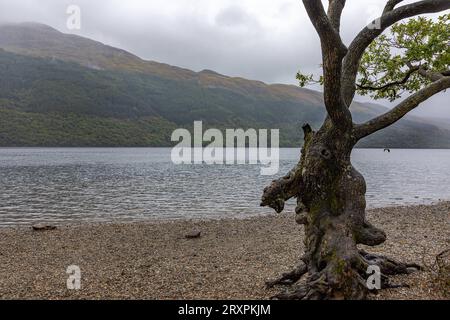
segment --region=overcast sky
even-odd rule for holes
[[[308,73],[314,72],[319,73],[320,55],[319,41],[308,19],[300,0],[122,0],[0,0],[0,22],[18,22],[31,21],[45,23],[65,33],[76,33],[129,51],[145,59],[158,61],[198,71],[205,69],[210,69],[228,75],[260,80],[269,83],[281,83],[296,84],[295,75],[298,70]],[[345,43],[349,43],[359,30],[380,13],[386,0],[347,0],[347,5],[343,15],[342,34]],[[414,114],[450,118],[450,91],[433,98],[417,110]],[[78,5],[81,10],[81,30],[75,31],[66,29],[67,16],[66,10],[69,5]],[[368,97],[360,97],[360,101],[368,101]]]

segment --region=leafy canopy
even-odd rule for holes
[[[441,73],[448,71],[450,67],[450,14],[445,14],[436,20],[420,17],[395,24],[387,33],[380,36],[373,42],[369,46],[362,57],[357,80],[357,92],[361,95],[368,95],[375,99],[388,99],[392,101],[401,97],[403,93],[408,92],[412,93],[418,91],[432,81],[421,74],[418,70]],[[323,84],[323,77],[315,80],[313,75],[305,75],[299,72],[297,76],[301,87],[314,83]]]

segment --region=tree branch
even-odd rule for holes
[[[397,4],[398,4],[404,1],[402,0],[389,0],[386,5],[383,12],[383,15],[393,10]]]
[[[337,47],[340,52],[345,54],[347,50],[346,46],[344,45],[340,36],[333,26],[329,18],[325,12],[324,8],[320,0],[303,0],[303,3],[310,19],[320,38],[323,45],[327,48],[331,49],[332,46]],[[332,3],[337,1],[342,3],[342,1],[336,0],[331,0]]]
[[[333,27],[336,31],[338,34],[340,31],[340,25],[342,12],[345,6],[346,0],[329,0],[329,5],[327,14],[330,21]]]
[[[447,77],[449,75],[449,71],[439,72],[428,71],[427,69],[423,68],[419,68],[418,73],[423,77],[428,79],[432,81],[437,81],[445,77],[447,73]]]
[[[446,89],[450,88],[450,77],[443,77],[432,83],[426,87],[418,91],[406,99],[391,110],[382,115],[371,120],[363,124],[355,126],[355,136],[358,140],[387,127],[391,125],[399,120],[426,100],[432,96]]]
[[[302,184],[302,179],[301,170],[300,166],[296,166],[285,176],[277,180],[273,180],[271,184],[267,187],[264,190],[260,206],[267,206],[273,209],[278,213],[283,211],[285,202],[290,199],[296,196],[300,191],[300,187]]]
[[[343,101],[341,93],[341,85],[342,61],[347,52],[347,48],[343,43],[341,38],[338,32],[333,25],[330,19],[325,12],[324,8],[320,0],[303,0],[304,5],[312,23],[319,35],[321,41],[323,66],[324,101],[327,112],[335,126],[343,131],[349,130],[352,126],[352,119],[350,111]],[[331,0],[333,20],[336,20],[342,10],[338,8],[341,4],[343,9],[343,1],[339,0]]]
[[[389,1],[385,8],[384,13],[380,18],[376,20],[376,26],[372,25],[366,26],[356,37],[350,45],[348,52],[344,60],[342,78],[342,87],[343,97],[346,104],[350,105],[354,97],[356,88],[355,84],[361,58],[365,50],[384,30],[401,20],[421,14],[431,13],[443,11],[450,8],[450,0],[424,0],[402,6],[394,9],[396,4],[400,3],[400,1]]]
[[[273,209],[278,213],[282,212],[286,201],[294,197],[298,197],[302,190],[303,184],[303,164],[305,152],[305,149],[310,142],[314,134],[310,125],[306,124],[302,127],[304,134],[304,138],[305,142],[302,151],[302,156],[300,162],[285,176],[277,180],[273,180],[271,184],[264,189],[263,195],[261,201],[261,206],[267,206]]]
[[[358,89],[365,90],[378,91],[382,91],[387,89],[392,86],[405,84],[409,79],[413,73],[420,70],[420,66],[414,66],[409,69],[402,80],[392,82],[379,87],[373,86],[367,86],[360,84],[356,84],[358,88]]]

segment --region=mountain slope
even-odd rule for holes
[[[318,92],[287,85],[268,85],[261,82],[229,77],[207,70],[198,73],[160,63],[145,61],[125,51],[77,36],[64,34],[44,25],[27,23],[0,26],[0,75],[0,146],[169,146],[171,130],[180,127],[191,127],[194,120],[202,120],[209,126],[220,128],[280,128],[282,146],[298,146],[301,142],[300,124],[308,122],[317,127],[325,117],[322,95]],[[418,118],[409,117],[390,128],[374,135],[362,142],[361,146],[372,147],[450,147],[450,131],[435,123],[431,124]],[[387,110],[379,105],[356,103],[351,107],[356,122],[364,121]]]

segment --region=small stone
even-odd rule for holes
[[[57,229],[57,227],[56,226],[41,224],[35,224],[37,225],[33,225],[32,228],[35,231],[48,231]]]
[[[201,236],[201,231],[193,231],[185,235],[185,238],[189,239],[193,239],[200,238]]]

